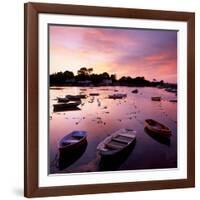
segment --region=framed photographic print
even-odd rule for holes
[[[25,196],[30,197],[99,193],[193,187],[195,179],[195,138],[194,134],[195,98],[195,35],[195,13],[120,8],[34,3],[26,3],[25,8],[25,140]]]

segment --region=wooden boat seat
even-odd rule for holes
[[[130,143],[128,142],[131,142],[126,139],[114,137],[113,136],[112,140],[118,142],[126,144]]]
[[[121,149],[125,146],[124,145],[123,146],[121,142],[121,144],[117,142],[113,141],[110,142],[105,145],[106,147],[107,148],[115,150]]]
[[[135,135],[128,134],[124,133],[119,133],[118,135],[130,138],[135,138]]]

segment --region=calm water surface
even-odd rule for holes
[[[80,172],[114,170],[154,169],[159,168],[172,168],[177,167],[177,103],[168,102],[172,99],[177,99],[174,93],[167,92],[163,89],[145,87],[137,88],[140,91],[136,94],[130,92],[136,88],[130,87],[84,87],[87,91],[82,91],[83,87],[63,87],[61,90],[50,89],[50,101],[49,140],[49,169],[50,173],[71,173]],[[117,162],[110,166],[102,164],[99,157],[96,152],[97,145],[106,137],[121,128],[127,128],[136,130],[137,141],[133,148]],[[62,158],[58,151],[58,142],[65,135],[75,130],[83,130],[88,132],[87,137],[87,143],[80,152],[75,153],[72,157],[75,158]],[[79,106],[80,110],[60,112],[53,112],[53,104],[57,103],[56,98],[71,94],[76,95],[82,93],[87,95],[98,92],[101,95],[93,97],[89,96],[87,98],[82,100],[82,104]],[[163,138],[153,137],[144,130],[144,120],[148,118],[152,118],[168,126],[173,131],[170,140],[163,140]],[[106,98],[108,95],[117,93],[113,91],[118,89],[118,93],[127,93],[127,98],[114,100]],[[151,96],[162,96],[162,102],[151,101]]]

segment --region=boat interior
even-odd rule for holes
[[[128,145],[133,139],[134,138],[129,135],[121,134],[120,136],[120,134],[116,136],[111,138],[111,139],[106,145],[105,143],[105,147],[108,149],[115,150],[121,149]]]

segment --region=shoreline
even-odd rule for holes
[[[168,84],[164,86],[154,85],[86,85],[88,86],[82,85],[68,85],[70,84],[65,85],[61,84],[63,85],[49,85],[49,88],[64,87],[88,87],[86,88],[94,87],[98,87],[96,88],[101,87],[153,87],[163,89],[170,87],[173,88],[177,88],[177,84]]]

